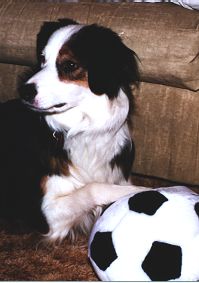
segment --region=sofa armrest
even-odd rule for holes
[[[199,90],[199,12],[185,9],[174,4],[164,4],[122,3],[118,4],[96,3],[55,3],[43,1],[13,0],[0,2],[0,62],[22,65],[28,65],[35,64],[36,60],[36,41],[37,35],[44,21],[55,21],[61,18],[72,18],[81,23],[96,23],[107,26],[119,33],[129,47],[135,50],[140,59],[141,80],[145,82],[165,84],[166,85],[189,89],[194,91]]]

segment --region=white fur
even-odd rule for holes
[[[127,97],[124,92],[120,90],[117,98],[110,100],[106,94],[100,95],[95,95],[89,88],[81,86],[69,81],[65,82],[60,81],[56,69],[56,59],[59,51],[63,44],[69,39],[71,35],[83,28],[79,25],[62,28],[53,34],[43,52],[47,61],[42,65],[42,70],[32,77],[27,83],[35,83],[38,92],[33,103],[34,107],[42,110],[45,109],[52,115],[46,115],[46,120],[50,127],[56,131],[63,131],[65,138],[64,148],[66,149],[72,164],[69,167],[69,176],[53,176],[49,177],[46,183],[46,192],[43,199],[42,210],[49,224],[50,230],[47,236],[52,240],[63,239],[71,230],[74,226],[79,225],[85,233],[91,228],[94,219],[99,213],[103,205],[108,204],[122,196],[128,194],[137,188],[129,184],[125,179],[120,169],[116,166],[112,169],[109,162],[120,152],[126,141],[130,139],[130,134],[126,120],[129,109],[129,102]],[[65,103],[64,107],[58,108],[52,106],[62,103]],[[119,184],[124,186],[109,185],[107,184]],[[56,114],[52,114],[55,110]]]

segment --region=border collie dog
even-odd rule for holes
[[[131,86],[137,84],[139,76],[135,53],[127,47],[116,33],[109,29],[95,24],[89,25],[82,25],[74,23],[68,25],[63,21],[51,24],[50,32],[46,33],[47,24],[43,26],[43,30],[38,37],[41,41],[44,36],[44,47],[41,54],[41,69],[26,82],[22,96],[24,103],[45,117],[47,123],[57,143],[61,144],[61,148],[56,156],[52,156],[49,162],[51,170],[48,175],[43,178],[41,183],[43,195],[42,210],[49,226],[47,237],[51,240],[61,240],[68,235],[74,236],[77,231],[88,232],[92,226],[94,219],[101,212],[102,207],[139,188],[131,185],[129,180],[134,156],[134,148],[130,133],[130,115],[132,107],[132,97]]]

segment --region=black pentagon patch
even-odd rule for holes
[[[112,240],[112,233],[110,232],[97,232],[94,237],[90,247],[91,257],[96,264],[101,270],[105,271],[116,258],[118,257],[115,251]]]
[[[182,252],[181,247],[161,242],[156,241],[154,242],[153,242],[152,246],[149,252],[145,258],[142,264],[142,268],[152,281],[165,281],[179,278],[181,274],[182,258]]]
[[[194,208],[199,218],[199,202],[195,204]]]
[[[130,198],[128,202],[129,208],[131,210],[140,213],[144,213],[148,215],[154,215],[161,205],[168,200],[165,196],[160,193],[156,191],[146,191],[144,192],[138,193]]]

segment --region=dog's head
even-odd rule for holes
[[[130,85],[138,83],[139,76],[135,53],[127,47],[116,33],[109,29],[95,24],[89,25],[82,25],[72,22],[68,24],[65,20],[55,23],[45,23],[38,36],[39,48],[44,47],[41,53],[41,70],[28,80],[23,91],[22,97],[24,101],[36,110],[48,114],[54,114],[63,113],[74,108],[81,107],[83,112],[87,112],[86,108],[91,110],[96,113],[102,104],[106,104],[107,110],[113,101],[118,98],[121,89],[130,100]]]

